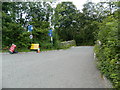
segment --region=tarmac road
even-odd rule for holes
[[[93,47],[89,46],[82,46],[80,47],[73,47],[69,49],[65,50],[51,51],[38,53],[34,52],[28,53],[8,54],[3,54],[2,59],[2,87],[5,88],[106,88],[106,87],[105,83],[96,67],[94,58],[93,53]]]

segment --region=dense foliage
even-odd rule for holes
[[[61,2],[63,3],[59,3],[55,9],[55,12],[52,18],[52,23],[55,29],[58,33],[60,37],[61,40],[64,41],[71,40],[75,40],[78,46],[79,45],[94,45],[94,43],[96,39],[95,35],[97,28],[98,30],[98,24],[96,24],[100,22],[106,17],[108,17],[106,16],[112,13],[111,7],[113,10],[114,7],[114,10],[116,6],[111,2],[112,3],[102,2],[96,4],[91,2],[89,2],[85,4],[84,5],[82,12],[79,11],[75,6],[72,2]],[[105,6],[106,4],[106,8]],[[109,5],[110,7],[108,7]]]
[[[111,15],[107,17],[107,18],[103,20],[103,22],[99,24],[99,30],[97,38],[97,44],[95,46],[95,51],[98,61],[98,67],[105,76],[109,79],[110,79],[113,84],[114,87],[116,88],[120,88],[120,41],[119,37],[118,28],[119,21],[118,14],[120,12],[115,12],[114,15]]]
[[[50,17],[52,14],[53,10],[49,3],[43,2],[24,2],[3,2],[2,7],[2,39],[3,39],[2,42],[3,48],[7,46],[9,46],[13,43],[17,45],[18,48],[29,48],[30,44],[33,43],[39,43],[41,48],[51,48],[52,44],[50,42],[50,37],[48,35],[48,31],[50,28]],[[28,32],[28,28],[26,27],[30,24],[33,25],[33,29],[32,33],[33,37],[32,42],[29,37],[31,33],[32,32]]]
[[[27,32],[27,26],[30,24],[32,24],[34,29],[32,35],[33,33],[33,37],[34,37],[32,41],[34,43],[40,43],[41,47],[47,48],[45,47],[51,47],[52,45],[50,42],[50,38],[48,35],[48,31],[49,29],[53,29],[55,33],[54,36],[54,46],[58,45],[59,39],[62,41],[75,40],[77,45],[94,45],[96,38],[95,34],[96,35],[98,28],[98,23],[102,21],[103,19],[107,17],[107,15],[111,14],[112,10],[116,6],[112,3],[103,2],[99,3],[95,4],[96,3],[89,2],[85,4],[84,5],[82,12],[80,12],[72,2],[64,2],[60,3],[55,7],[57,8],[52,8],[52,3],[48,2],[3,2],[2,7],[2,14],[3,18],[2,19],[3,23],[2,27],[3,33],[2,37],[3,39],[3,47],[9,46],[13,43],[14,43],[19,47],[26,48],[30,46],[31,40],[29,39],[29,35],[32,33]],[[106,7],[103,6],[107,5],[106,6]]]

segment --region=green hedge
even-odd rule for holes
[[[96,56],[98,61],[97,65],[100,70],[102,73],[103,74],[113,83],[113,87],[116,88],[120,88],[120,67],[119,69],[120,65],[120,40],[117,38],[119,38],[118,35],[119,37],[118,32],[118,21],[116,17],[115,19],[115,17],[111,15],[112,16],[110,16],[107,18],[101,23],[99,29],[101,30],[98,32],[98,36],[97,40],[98,39],[94,49],[95,49]]]

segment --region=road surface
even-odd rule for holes
[[[95,62],[93,54],[93,47],[89,46],[82,46],[80,47],[73,47],[69,49],[65,50],[51,51],[38,53],[34,52],[28,53],[8,54],[3,54],[2,59],[2,70],[3,74],[2,79],[3,79],[2,83],[2,87],[5,88],[106,88],[105,82],[104,81],[101,77],[101,76],[99,72],[96,68]]]

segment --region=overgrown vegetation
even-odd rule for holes
[[[113,83],[114,88],[120,88],[120,38],[119,40],[120,34],[119,35],[118,30],[119,18],[118,17],[119,11],[115,11],[117,12],[114,12],[114,14],[109,16],[102,21],[103,22],[99,24],[99,29],[97,39],[97,44],[95,46],[95,51],[98,63],[98,67],[102,73],[103,74]]]
[[[52,7],[52,3],[48,2],[3,2],[2,5],[2,40],[2,47],[5,48],[13,43],[17,45],[18,48],[29,48],[31,43],[31,41],[29,37],[31,33],[26,31],[28,31],[27,25],[28,26],[29,24],[33,25],[33,30],[32,35],[33,33],[33,38],[32,43],[39,43],[41,47],[41,48],[45,48],[47,49],[52,47],[55,48],[59,48],[59,42],[63,41],[74,40],[75,40],[77,45],[94,45],[95,39],[96,41],[95,34],[95,33],[98,28],[98,23],[100,22],[111,13],[111,8],[115,7],[113,3],[108,3],[106,2],[95,4],[91,2],[86,3],[83,8],[82,12],[78,10],[77,9],[75,5],[71,2],[64,2],[60,3],[54,8]],[[54,31],[54,33],[53,37],[54,41],[53,44],[51,43],[50,38],[48,35],[48,31],[49,29],[53,29]],[[104,4],[108,5],[105,7],[103,7]]]
[[[54,45],[56,47],[54,48],[59,48],[56,43],[60,40],[55,38],[59,37],[56,35],[54,35],[54,43],[52,44],[48,35],[48,31],[50,28],[50,18],[49,18],[52,14],[53,10],[49,3],[43,2],[44,3],[40,2],[3,2],[2,7],[2,41],[2,45],[3,49],[7,47],[10,47],[12,43],[16,44],[18,49],[29,49],[31,43],[39,43],[41,49],[49,49],[53,48]],[[31,33],[31,32],[28,32],[28,28],[26,27],[30,24],[33,25],[33,31],[32,31],[33,38],[31,41],[29,37]]]

